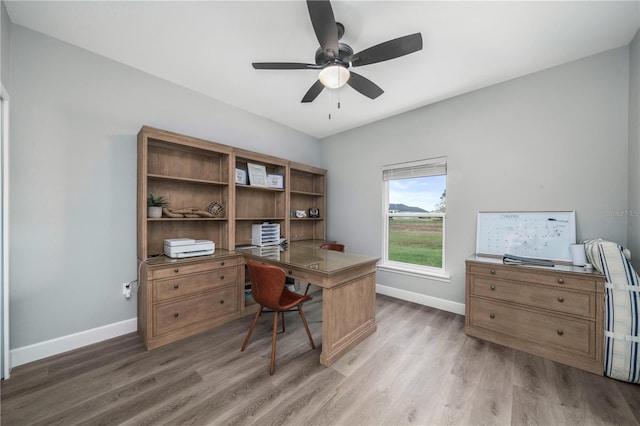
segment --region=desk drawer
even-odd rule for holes
[[[202,273],[190,275],[179,275],[171,279],[158,280],[153,282],[153,301],[157,302],[188,295],[227,285],[236,284],[237,270],[234,266],[230,268],[226,268],[210,270]]]
[[[236,286],[232,286],[222,288],[218,290],[182,300],[177,302],[157,305],[154,314],[155,330],[154,335],[160,335],[186,327],[195,324],[238,311],[238,292]]]
[[[472,297],[470,301],[470,317],[471,325],[484,328],[536,344],[550,345],[560,350],[589,356],[593,356],[595,334],[595,329],[592,321],[576,319],[562,318],[542,312],[520,309],[514,307]]]
[[[303,268],[290,267],[288,268],[283,268],[283,270],[288,277],[294,278],[304,282],[310,282],[313,284],[317,284],[317,272],[315,275],[313,272]]]
[[[149,279],[159,279],[175,277],[182,275],[197,273],[212,270],[235,266],[238,264],[240,258],[234,257],[204,262],[199,262],[190,264],[186,263],[172,265],[171,267],[152,269],[149,272]]]
[[[595,318],[595,304],[594,293],[582,292],[567,290],[553,286],[546,287],[528,284],[522,284],[483,277],[475,277],[471,278],[471,293],[475,295],[547,309],[553,310],[558,312],[584,316],[590,318]]]
[[[596,282],[587,275],[583,278],[576,277],[575,274],[572,276],[548,270],[529,268],[525,266],[512,266],[506,267],[498,265],[479,265],[473,264],[469,266],[469,273],[474,274],[483,275],[511,281],[520,281],[561,287],[566,288],[588,291],[596,291]]]

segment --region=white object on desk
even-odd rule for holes
[[[262,223],[264,224],[252,224],[252,244],[258,246],[278,245],[280,242],[280,225],[278,224]]]
[[[215,250],[215,242],[208,240],[197,240],[186,238],[180,238],[176,239],[164,239],[164,254],[169,257],[174,258],[180,258],[200,256],[213,254]]]
[[[587,262],[585,248],[584,244],[571,244],[570,247],[571,256],[573,265],[578,266],[584,266]]]

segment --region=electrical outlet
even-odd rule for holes
[[[131,284],[129,283],[123,283],[122,286],[123,290],[123,294],[128,300],[131,296]]]

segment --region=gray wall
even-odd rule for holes
[[[476,213],[488,210],[576,210],[578,239],[601,237],[627,244],[627,218],[607,215],[607,211],[620,211],[627,208],[629,48],[624,47],[470,93],[337,135],[323,139],[323,162],[330,170],[328,181],[328,233],[330,238],[345,242],[350,251],[381,256],[383,202],[381,165],[442,156],[448,156],[446,238],[446,266],[452,278],[450,283],[386,272],[378,272],[377,283],[464,304],[464,259],[475,252]]]
[[[630,45],[630,65],[629,72],[630,78],[629,101],[629,151],[628,162],[629,178],[628,237],[627,246],[631,251],[635,269],[640,273],[640,29]]]
[[[4,2],[0,1],[1,6],[0,11],[1,15],[0,26],[0,78],[5,88],[9,91],[10,75],[10,21]]]
[[[12,76],[10,209],[11,289],[11,347],[17,348],[136,317],[136,300],[122,297],[121,283],[136,279],[136,134],[142,125],[149,125],[318,166],[320,149],[318,140],[285,127],[22,27],[11,24]]]

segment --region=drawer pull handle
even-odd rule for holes
[[[220,300],[220,303],[221,305],[224,304],[224,300]]]
[[[557,281],[559,284],[564,284],[564,279],[562,278],[558,278]]]
[[[558,335],[562,336],[564,333],[562,329],[558,329],[557,332]]]
[[[176,312],[172,315],[176,318],[180,317],[179,316],[179,313],[177,312]]]
[[[558,302],[563,303],[565,299],[563,298],[565,297],[560,296],[557,298]]]
[[[175,268],[174,271],[174,273],[178,273],[179,272],[179,268]]]
[[[496,288],[495,285],[492,284],[490,287],[490,290],[495,291]]]
[[[290,275],[292,275],[292,270],[289,270],[288,273]]]
[[[178,289],[179,288],[179,284],[177,283],[173,285],[174,290],[175,289]]]
[[[495,269],[491,269],[490,272],[490,274],[495,275],[496,272]]]
[[[224,280],[225,276],[223,275],[221,275],[220,278],[222,280]]]
[[[221,263],[221,266],[224,266],[225,264],[225,263],[223,260]]]
[[[490,315],[489,315],[491,319],[494,319],[495,318],[495,314],[494,313],[490,313]]]

